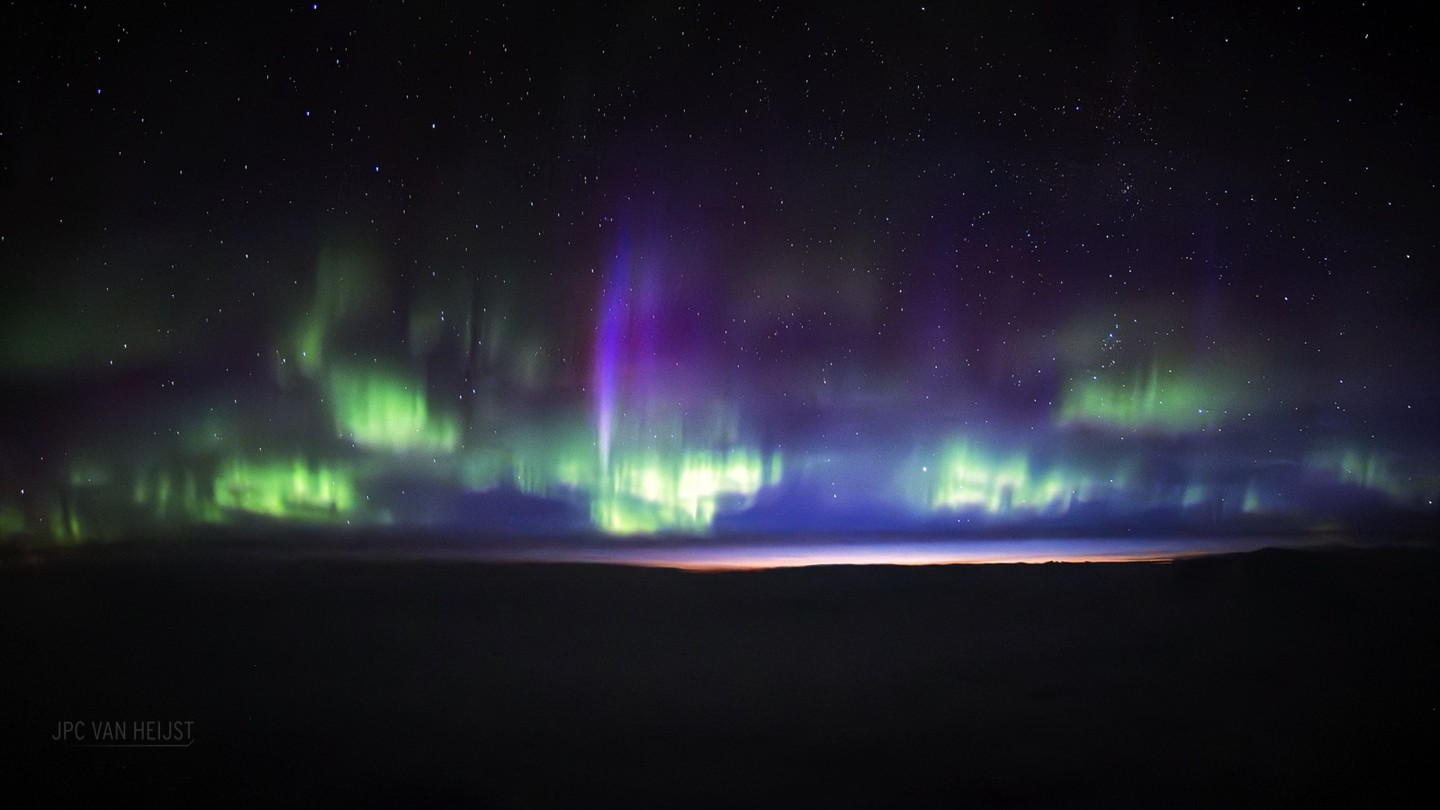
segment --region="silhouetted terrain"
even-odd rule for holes
[[[2,794],[29,804],[86,801],[144,806],[272,799],[394,805],[439,801],[496,806],[582,806],[599,799],[679,806],[696,799],[879,806],[1107,806],[1384,804],[1410,794],[1433,800],[1440,725],[1440,555],[1424,550],[1261,552],[1174,563],[812,568],[705,574],[609,566],[333,561],[117,550],[26,560],[17,556],[0,567]],[[186,749],[86,748],[50,739],[65,720],[192,721],[194,743]]]

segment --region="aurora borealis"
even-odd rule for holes
[[[755,0],[116,2],[14,0],[0,9],[0,651],[0,804],[7,806],[1082,807],[1408,806],[1432,789],[1440,742],[1440,359],[1434,17],[1423,4],[1101,0],[1095,3]]]
[[[1432,179],[1423,170],[1437,132],[1421,77],[1433,60],[1409,11],[1134,7],[1060,11],[920,4],[868,12],[785,4],[440,9],[306,4],[259,9],[30,7],[5,37],[7,76],[0,147],[0,535],[73,542],[211,527],[378,527],[633,537],[872,532],[1056,534],[1346,530],[1434,519],[1440,494]]]

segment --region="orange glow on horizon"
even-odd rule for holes
[[[1252,551],[1267,547],[1301,548],[1322,545],[1325,541],[1311,537],[1254,537],[1250,538],[1169,539],[965,540],[860,543],[842,540],[832,543],[736,545],[671,545],[619,544],[601,548],[573,549],[558,548],[518,550],[509,554],[485,555],[497,561],[604,564],[673,569],[696,572],[752,571],[815,566],[901,566],[1078,563],[1166,563],[1206,555]]]

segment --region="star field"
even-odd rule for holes
[[[1435,343],[1434,112],[1426,102],[1433,59],[1419,10],[1373,5],[1174,4],[1049,9],[923,2],[856,10],[811,3],[511,5],[268,3],[253,7],[18,4],[5,11],[0,183],[0,532],[76,539],[167,526],[278,522],[547,526],[628,534],[870,527],[1275,525],[1302,528],[1387,514],[1432,516],[1440,488]]]

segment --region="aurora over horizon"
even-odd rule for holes
[[[0,13],[0,651],[0,806],[9,807],[1229,808],[1434,806],[1440,743],[1440,271],[1434,16],[1424,4],[1109,0],[1084,4],[852,0],[123,2],[11,0]]]
[[[892,18],[781,7],[763,25],[727,8],[468,11],[441,27],[398,7],[355,13],[309,5],[259,12],[153,9],[139,20],[98,8],[31,13],[44,35],[14,44],[4,102],[0,336],[0,537],[69,544],[137,536],[337,529],[697,540],[853,535],[982,538],[1354,533],[1433,525],[1440,495],[1432,180],[1421,173],[1435,130],[1403,26],[1397,12],[1280,12],[1233,32],[1225,12],[1115,10],[1050,17],[985,7],[916,6]],[[1280,30],[1310,31],[1326,48],[1271,45]]]

